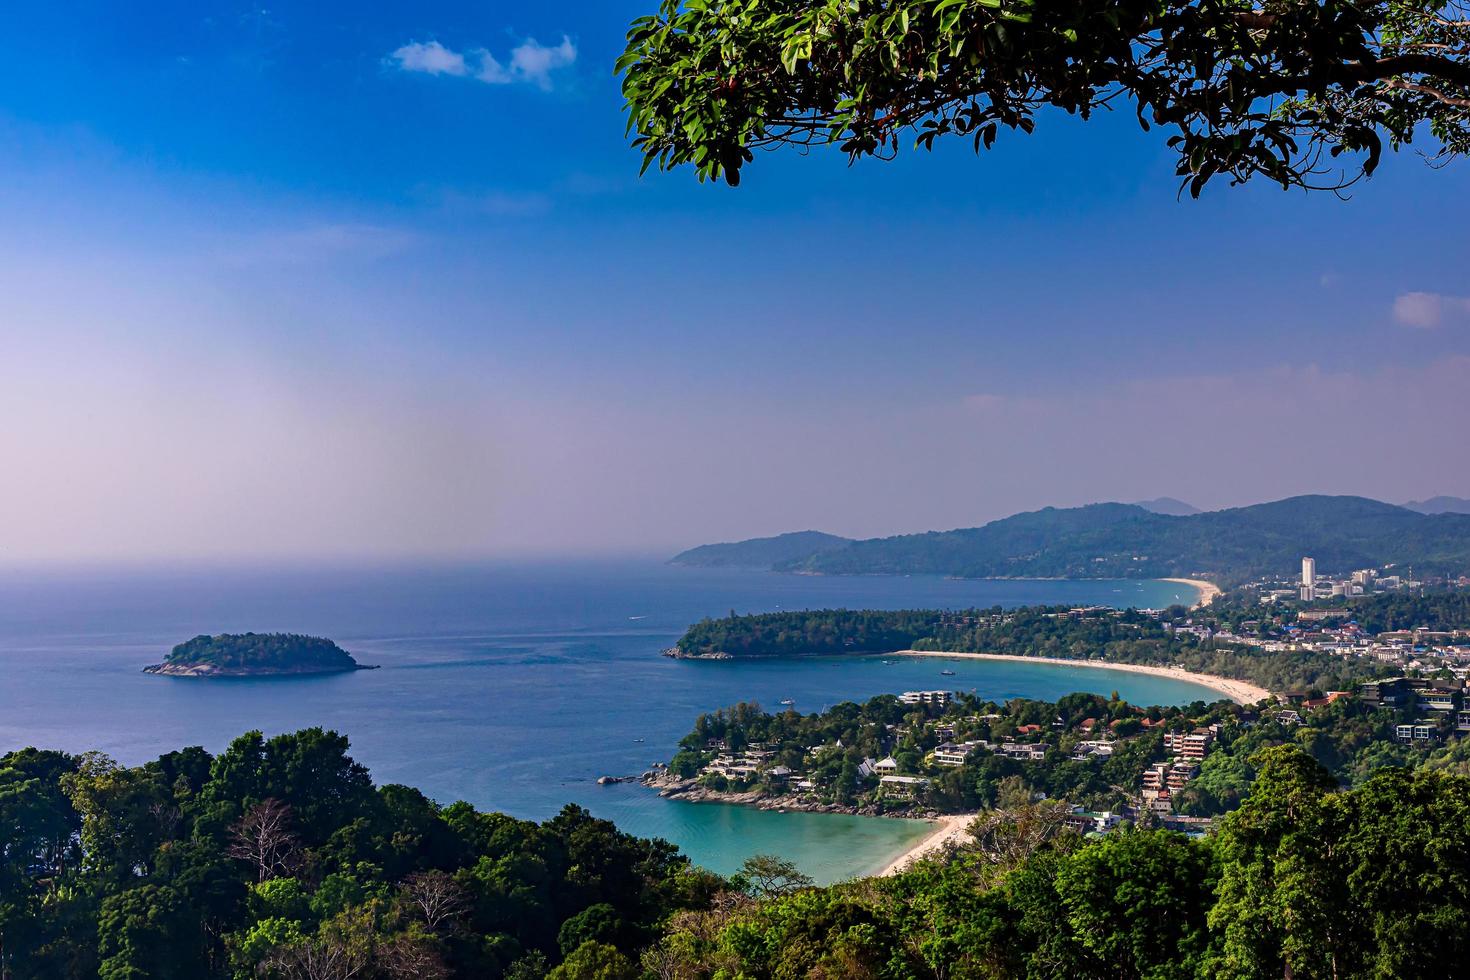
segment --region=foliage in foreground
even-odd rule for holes
[[[542,826],[458,804],[440,808],[405,786],[374,787],[339,735],[310,730],[267,740],[252,732],[215,759],[199,748],[171,753],[141,768],[124,768],[97,754],[77,757],[29,749],[0,758],[0,970],[7,978],[123,980],[485,978],[577,980],[855,978],[962,980],[966,978],[1348,978],[1457,976],[1470,955],[1470,778],[1444,770],[1383,769],[1349,792],[1299,748],[1278,745],[1256,755],[1253,792],[1215,837],[1194,840],[1166,831],[1126,830],[1088,841],[1063,828],[1064,806],[1044,802],[986,815],[969,847],[950,861],[924,864],[902,875],[817,889],[792,865],[770,857],[753,860],[729,883],[695,870],[667,843],[635,839],[571,806]]]
[[[366,770],[348,757],[345,737],[312,729],[268,739],[247,733],[216,758],[197,747],[171,753],[139,768],[126,768],[97,753],[76,757],[29,748],[0,758],[0,975],[17,980],[210,980],[214,978],[399,978],[597,976],[594,967],[624,964],[654,938],[670,910],[705,906],[719,879],[695,869],[667,842],[637,839],[571,805],[541,826],[459,803],[442,808],[409,786],[373,786]]]
[[[1143,129],[1161,128],[1178,157],[1177,171],[1193,195],[1218,174],[1238,183],[1258,175],[1286,186],[1338,186],[1374,169],[1385,144],[1396,148],[1428,132],[1445,158],[1470,150],[1470,12],[1461,0],[1290,0],[1261,4],[1248,0],[1125,0],[1107,4],[1026,0],[663,0],[657,13],[634,21],[619,65],[634,138],[648,166],[693,165],[701,178],[737,180],[759,147],[834,145],[852,157],[895,155],[902,139],[924,146],[954,134],[988,150],[1003,131],[1031,132],[1046,107],[1086,118],[1105,107],[1134,112]],[[1330,174],[1344,152],[1355,164]]]
[[[1330,775],[1302,752],[1285,746],[1266,750],[1254,760],[1260,772],[1253,794],[1214,837],[1196,840],[1168,831],[1127,830],[1089,841],[1060,829],[1061,808],[1042,803],[1006,822],[992,822],[978,843],[947,863],[926,863],[893,879],[872,879],[750,903],[742,902],[677,914],[667,935],[644,958],[661,978],[887,978],[891,980],[969,980],[973,978],[1282,978],[1450,977],[1462,975],[1470,952],[1470,778],[1441,772],[1383,769],[1358,789],[1338,793]]]

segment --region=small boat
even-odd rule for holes
[[[952,670],[943,670],[939,673],[943,676],[955,676],[955,672]]]
[[[635,738],[634,741],[636,743],[641,743],[645,742],[645,738],[639,737],[641,738]]]
[[[784,706],[791,706],[795,704],[794,699],[788,698],[782,700],[778,703]]]

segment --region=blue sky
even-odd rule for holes
[[[1168,153],[1122,115],[1085,124],[1060,116],[978,158],[962,146],[851,167],[835,155],[759,157],[740,190],[699,185],[688,172],[638,177],[611,68],[627,22],[651,3],[473,4],[427,2],[381,11],[333,2],[277,8],[218,3],[11,5],[0,66],[0,407],[13,422],[0,435],[0,561],[200,556],[509,554],[647,549],[811,526],[862,535],[972,524],[1034,506],[1172,494],[1217,507],[1308,491],[1358,492],[1395,500],[1469,491],[1470,169],[1431,170],[1408,151],[1343,201],[1260,186],[1210,188],[1202,201],[1179,200]]]

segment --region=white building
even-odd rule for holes
[[[1311,601],[1316,598],[1315,586],[1316,582],[1316,572],[1315,559],[1308,557],[1303,557],[1301,565],[1301,597],[1303,601]]]
[[[900,701],[904,704],[925,704],[946,705],[953,700],[953,692],[945,691],[909,691],[901,694]]]
[[[947,743],[939,745],[934,752],[934,760],[938,765],[962,766],[968,757],[978,745],[978,742],[970,741],[961,743]]]

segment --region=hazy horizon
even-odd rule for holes
[[[628,22],[647,2],[575,3],[538,9],[431,2],[385,13],[333,3],[271,12],[218,2],[154,11],[27,9],[13,12],[0,92],[0,408],[0,565],[195,560],[444,560],[630,553],[667,556],[690,546],[813,528],[856,538],[967,526],[1041,507],[1172,496],[1209,510],[1313,492],[1358,494],[1392,502],[1470,493],[1470,286],[1470,171],[1428,169],[1408,151],[1343,200],[1219,183],[1198,202],[1178,199],[1171,155],[1126,118],[1043,118],[1034,138],[1008,137],[981,159],[959,146],[848,168],[837,158],[763,157],[739,190],[698,185],[689,172],[638,178],[610,68]]]
[[[452,551],[421,552],[357,551],[295,551],[279,550],[194,553],[189,552],[110,555],[45,555],[17,556],[0,553],[0,573],[32,570],[109,573],[131,569],[153,572],[167,570],[243,570],[281,568],[327,569],[346,566],[392,569],[539,563],[556,564],[669,561],[679,553],[699,545],[728,543],[804,531],[824,531],[852,538],[877,538],[974,527],[1024,511],[1018,511],[986,518],[964,525],[901,528],[862,535],[844,535],[824,527],[787,527],[722,538],[704,538],[660,545],[510,549],[498,552]],[[1063,505],[1041,503],[1026,510],[1081,506],[1093,503],[1138,503],[1147,501],[1099,500]],[[1203,508],[1202,512],[1269,502],[1275,499]],[[1401,505],[1414,501],[1386,500],[1388,504]]]

